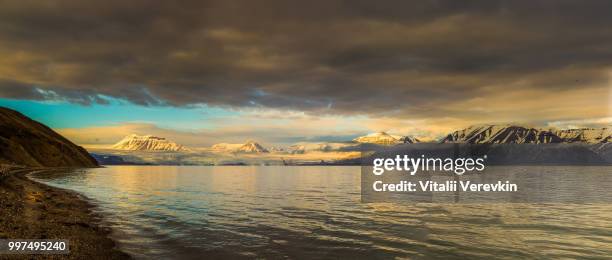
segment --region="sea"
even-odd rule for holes
[[[559,259],[563,258],[608,259],[612,256],[612,203],[591,203],[587,201],[557,203],[442,203],[399,201],[364,203],[361,197],[361,168],[353,166],[109,166],[103,168],[79,169],[62,172],[32,174],[32,179],[57,187],[75,191],[96,205],[95,212],[103,216],[102,225],[112,230],[112,238],[117,242],[119,249],[138,259],[201,259],[205,258],[224,259],[445,259]],[[585,172],[582,167],[549,166],[549,173],[562,172],[583,176],[608,189],[600,195],[610,197],[612,166],[598,166]],[[534,166],[517,166],[510,170],[526,173],[535,171]],[[574,178],[576,187],[582,178]]]

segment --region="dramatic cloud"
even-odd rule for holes
[[[217,106],[241,108],[268,108],[321,114],[382,116],[414,120],[429,120],[437,118],[468,122],[499,120],[577,120],[581,118],[604,118],[609,116],[612,62],[612,2],[606,1],[209,1],[19,1],[0,2],[0,97],[27,99],[61,99],[84,104],[105,101],[99,95],[126,99],[138,104],[181,106],[202,103]]]

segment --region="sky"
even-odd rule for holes
[[[110,144],[131,133],[160,135],[188,145],[208,145],[219,142],[241,142],[252,139],[265,143],[280,144],[304,141],[346,141],[369,132],[384,131],[431,140],[473,124],[514,122],[547,127],[603,127],[612,124],[612,25],[612,2],[606,1],[198,1],[111,1],[98,2],[58,0],[42,1],[0,1],[0,101],[0,105],[13,108],[46,124],[80,144]]]

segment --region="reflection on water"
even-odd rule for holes
[[[106,217],[106,225],[112,227],[121,249],[139,258],[159,257],[194,258],[206,256],[240,258],[391,258],[396,257],[419,258],[580,258],[585,257],[606,258],[612,254],[612,205],[542,204],[498,204],[360,203],[360,167],[319,167],[315,166],[295,167],[253,167],[117,166],[105,168],[81,170],[72,173],[37,175],[33,177],[49,184],[78,191],[92,199]],[[529,171],[529,167],[520,167],[520,171]],[[610,171],[609,167],[602,167],[602,171]]]

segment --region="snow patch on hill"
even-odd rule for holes
[[[367,143],[383,145],[391,145],[407,143],[416,143],[420,142],[418,139],[407,136],[392,135],[385,132],[377,132],[363,136],[353,139],[354,142],[363,143]]]
[[[588,143],[592,144],[601,143],[608,143],[612,142],[612,128],[583,128],[579,129],[574,129],[562,130],[556,131],[556,134],[565,142],[571,143],[576,142]]]
[[[267,149],[258,143],[254,141],[248,141],[242,144],[222,143],[216,144],[211,147],[212,150],[218,152],[222,152],[245,153],[270,153]]]

